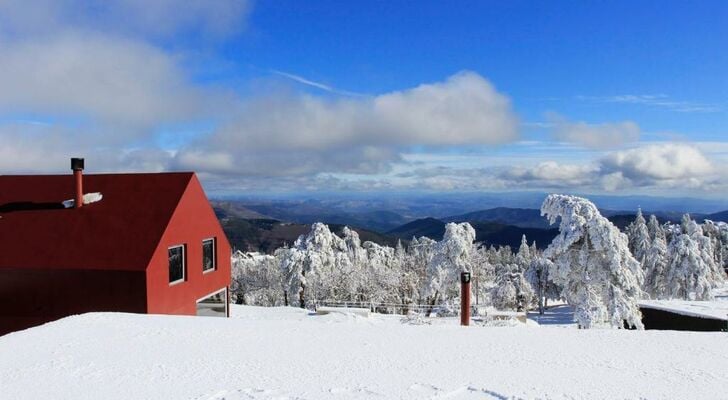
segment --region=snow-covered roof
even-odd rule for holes
[[[676,300],[642,300],[638,303],[641,308],[647,308],[665,311],[687,316],[728,321],[728,301],[698,301]]]

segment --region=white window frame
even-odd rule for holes
[[[217,259],[216,254],[217,248],[216,237],[209,237],[211,238],[206,238],[202,240],[203,257],[202,270],[203,274],[206,274],[217,270]],[[212,249],[213,257],[212,259],[213,263],[213,267],[210,269],[205,270],[204,259],[204,245],[206,241],[212,241]]]
[[[187,276],[186,271],[187,271],[186,258],[186,247],[183,243],[182,245],[176,245],[168,247],[168,265],[169,263],[169,250],[176,248],[182,248],[182,278],[175,281],[169,282],[169,285],[172,286],[181,283],[185,281]],[[169,279],[169,264],[168,266],[168,281]]]
[[[205,299],[221,292],[225,292],[224,293],[225,317],[228,318],[229,316],[229,302],[228,289],[229,288],[225,287],[224,288],[217,290],[206,295],[196,300],[195,304],[197,308],[197,306],[201,301]]]

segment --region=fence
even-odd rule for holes
[[[337,301],[324,300],[320,302],[316,302],[314,306],[319,307],[368,308],[371,312],[383,314],[393,314],[406,315],[411,313],[424,314],[431,312],[448,315],[459,315],[459,304],[448,305],[446,304],[405,304],[397,303],[375,302]],[[474,305],[471,308],[471,315],[483,315],[486,307]]]

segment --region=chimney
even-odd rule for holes
[[[75,208],[79,208],[83,206],[83,179],[82,172],[84,168],[84,158],[71,158],[71,168],[73,172],[75,180],[75,198],[74,202]]]

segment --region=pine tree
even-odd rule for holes
[[[647,252],[651,245],[650,234],[644,217],[640,208],[639,207],[635,220],[627,228],[627,232],[630,250],[636,260],[637,259],[644,268],[645,259]]]
[[[684,214],[683,218],[678,232],[673,233],[668,249],[669,264],[665,276],[668,297],[693,300],[707,300],[712,299],[711,290],[713,286],[714,272],[710,264],[706,262],[703,251],[701,251],[700,244],[704,237],[700,228],[695,221],[691,220],[688,214]]]
[[[646,273],[644,284],[645,291],[652,299],[660,299],[665,298],[668,294],[668,286],[666,272],[669,262],[668,257],[667,244],[664,230],[656,223],[656,219],[653,214],[651,217],[649,226],[654,236],[645,258],[644,266]]]
[[[651,214],[647,225],[648,232],[651,242],[655,238],[657,231],[661,231],[664,238],[665,234],[665,233],[656,216],[653,214],[652,216]]]
[[[531,254],[531,250],[527,242],[525,233],[522,237],[521,243],[515,260],[520,270],[521,271],[525,271],[530,265],[533,255]]]
[[[701,227],[705,236],[710,239],[710,246],[712,247],[715,272],[718,284],[724,283],[726,279],[726,272],[728,269],[728,225],[724,222],[716,222],[709,220],[705,220]]]

